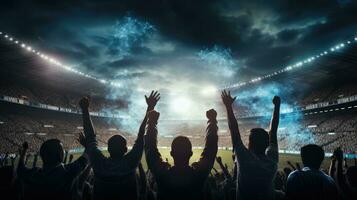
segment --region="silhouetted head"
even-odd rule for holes
[[[269,145],[269,134],[264,129],[260,128],[255,128],[251,129],[249,137],[249,150],[259,155],[261,154],[265,154],[266,149]]]
[[[355,188],[357,188],[357,166],[351,166],[350,168],[349,166],[346,172],[346,178],[349,185]]]
[[[59,164],[59,163],[63,162],[64,152],[62,144],[60,140],[56,139],[49,139],[42,143],[41,147],[40,148],[40,155],[44,165],[50,166]]]
[[[119,135],[113,135],[108,141],[108,151],[110,155],[110,157],[115,158],[121,158],[127,151],[127,142],[125,138],[123,136]]]
[[[302,161],[305,167],[308,167],[314,169],[319,169],[323,160],[324,160],[324,150],[320,146],[313,144],[309,144],[307,145],[306,145],[301,148],[301,153],[300,151]]]
[[[192,145],[190,141],[187,137],[183,136],[177,136],[173,141],[171,145],[171,151],[170,153],[174,160],[175,165],[188,165],[188,162],[193,153],[192,152]]]

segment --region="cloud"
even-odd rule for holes
[[[34,1],[5,1],[0,8],[0,28],[32,44],[42,50],[52,55],[99,76],[111,78],[125,70],[142,70],[147,72],[135,76],[150,74],[147,70],[160,71],[169,71],[163,67],[169,68],[172,73],[180,73],[190,79],[200,70],[208,73],[216,73],[217,69],[212,67],[208,69],[198,65],[203,65],[208,62],[198,62],[197,52],[204,51],[215,46],[230,50],[230,60],[237,63],[226,68],[240,79],[244,79],[273,71],[288,63],[293,62],[294,58],[307,55],[311,52],[322,49],[355,33],[357,26],[355,22],[357,18],[357,3],[350,1],[321,0],[311,1],[291,1],[275,0],[263,5],[260,1],[244,0],[239,1],[227,0],[168,1],[150,0],[146,1],[144,7],[142,1],[136,0],[124,0],[119,3],[113,0],[100,3],[81,0],[74,2],[66,0],[60,2],[32,0]],[[202,76],[210,80],[211,76]],[[216,83],[229,80],[216,81],[213,77]],[[223,72],[228,71],[224,68]]]

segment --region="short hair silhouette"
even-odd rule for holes
[[[173,158],[176,162],[185,161],[189,159],[192,155],[192,146],[191,142],[187,137],[183,136],[177,136],[173,141],[171,145],[171,151],[170,153]]]
[[[108,151],[110,155],[110,157],[114,158],[118,157],[122,157],[127,151],[127,143],[126,138],[120,135],[115,135],[110,138],[109,137],[108,144]]]
[[[306,145],[301,148],[301,153],[300,151],[302,161],[305,167],[308,167],[314,169],[319,169],[324,159],[324,150],[320,146],[313,144],[310,144]]]
[[[266,149],[269,145],[269,135],[267,131],[261,128],[254,128],[250,130],[249,141],[249,146],[248,144],[249,150],[250,150],[257,154],[264,154],[266,150]]]
[[[42,160],[45,165],[54,165],[63,162],[64,155],[64,151],[63,146],[60,140],[56,139],[49,139],[42,143],[42,144],[40,148],[40,155]]]

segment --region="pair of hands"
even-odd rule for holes
[[[148,115],[149,121],[157,121],[160,115],[160,113],[154,110],[152,110],[148,112]],[[216,120],[217,114],[217,112],[213,109],[211,109],[206,112],[206,117],[210,120]]]
[[[148,98],[145,94],[146,104],[147,102],[149,112],[148,113],[148,119],[153,122],[157,121],[160,115],[160,113],[154,110],[154,108],[159,100],[160,100],[160,93],[159,93],[156,91],[152,91],[149,97]],[[210,120],[214,120],[216,119],[217,113],[214,109],[211,109],[206,112],[206,117]]]
[[[237,97],[232,97],[230,91],[223,90],[221,94],[221,97],[223,102],[226,107],[228,107],[232,106],[233,102],[235,101]],[[279,106],[281,103],[280,97],[278,96],[274,96],[274,97],[272,101],[272,102],[275,106]]]
[[[148,111],[149,110],[155,109],[154,108],[159,100],[160,100],[160,93],[157,92],[159,91],[152,91],[148,98],[145,94],[145,99],[148,107]],[[79,105],[82,110],[88,110],[90,103],[90,97],[86,96],[79,101]]]

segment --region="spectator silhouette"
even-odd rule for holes
[[[188,199],[203,199],[204,195],[203,191],[205,182],[213,166],[218,148],[217,144],[218,140],[217,131],[218,130],[216,118],[217,114],[215,110],[211,109],[206,114],[208,122],[205,147],[198,162],[193,163],[190,167],[189,162],[192,155],[192,146],[190,140],[184,136],[179,136],[174,139],[171,145],[171,151],[170,153],[174,160],[174,166],[170,166],[170,163],[164,162],[157,148],[157,137],[158,133],[156,125],[159,117],[159,113],[155,111],[148,112],[148,122],[147,131],[145,139],[145,150],[146,158],[149,170],[152,172],[157,184],[157,199]]]
[[[346,169],[346,173],[344,175],[343,170],[343,162],[345,161],[345,166],[347,165],[346,162],[346,158],[344,161],[343,156],[343,152],[341,148],[336,148],[333,153],[333,154],[330,167],[330,176],[332,176],[336,182],[336,184],[338,191],[340,195],[343,199],[357,199],[357,166],[351,166]],[[337,167],[336,169],[336,165],[337,163]]]
[[[72,186],[75,179],[87,165],[87,159],[84,154],[74,162],[66,165],[63,163],[64,153],[62,143],[57,139],[48,139],[40,146],[40,156],[43,162],[43,167],[41,168],[36,167],[32,168],[27,168],[25,165],[25,156],[29,145],[25,142],[20,152],[20,157],[17,170],[18,177],[24,185],[24,199],[37,199],[35,200],[48,199],[54,200],[61,199],[70,199],[72,194]]]
[[[275,96],[273,100],[274,108],[269,134],[263,128],[255,128],[250,131],[249,142],[248,148],[245,147],[241,139],[238,124],[234,114],[232,106],[236,98],[231,96],[230,92],[224,90],[222,93],[222,99],[227,111],[228,123],[231,135],[233,145],[233,149],[238,162],[237,193],[236,199],[275,199],[274,182],[273,183],[277,170],[277,165],[279,157],[278,153],[277,132],[279,122],[280,104],[280,97]]]
[[[86,143],[86,150],[88,153],[90,161],[94,174],[93,199],[127,199],[125,200],[133,199],[137,199],[137,185],[135,171],[139,164],[142,156],[144,145],[144,141],[145,125],[147,120],[146,113],[139,130],[139,132],[136,140],[131,150],[127,154],[127,143],[125,138],[120,135],[113,135],[108,141],[108,150],[110,157],[108,158],[104,156],[97,146],[96,136],[89,113],[89,103],[90,105],[89,98],[85,97],[80,100],[80,106],[82,110],[84,132]],[[160,98],[160,93],[152,91],[149,97],[145,96],[147,104],[147,112],[153,109]]]
[[[317,200],[338,199],[337,189],[334,180],[329,176],[320,170],[319,170],[323,160],[324,160],[324,150],[320,146],[313,144],[308,144],[310,145],[303,146],[300,153],[304,168],[300,170],[296,170],[289,175],[287,182],[286,194],[289,199],[312,199]]]
[[[0,195],[1,197],[5,197],[8,199],[17,199],[16,197],[15,178],[14,167],[12,166],[3,166],[1,167],[0,168]]]

